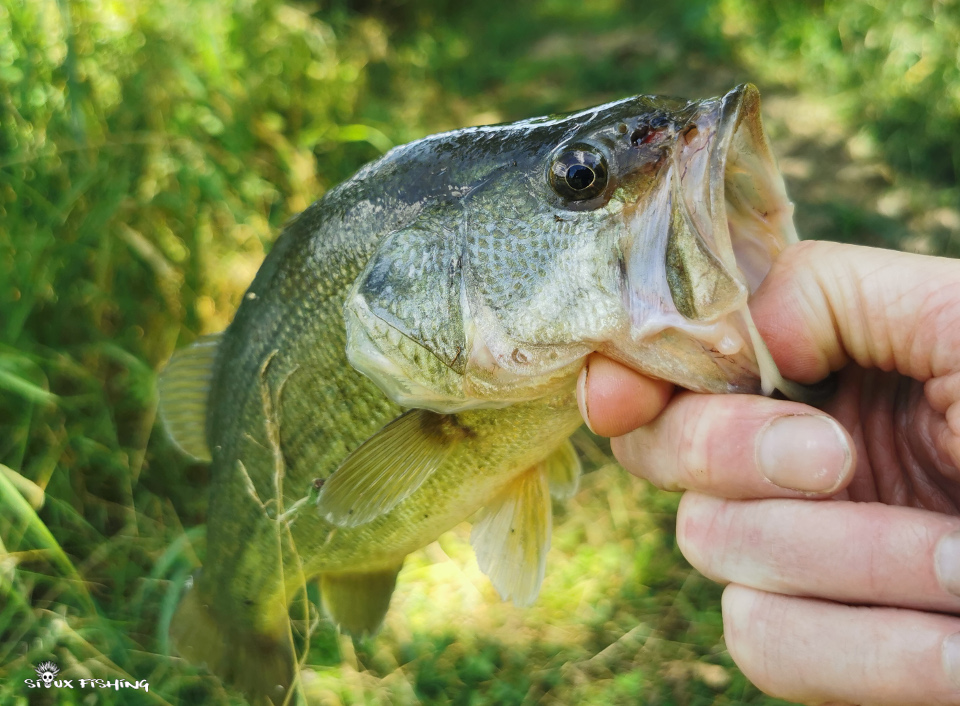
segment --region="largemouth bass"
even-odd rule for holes
[[[573,387],[586,356],[596,350],[648,374],[696,391],[803,394],[780,376],[752,321],[747,303],[777,254],[795,238],[791,206],[763,132],[757,88],[744,84],[721,98],[694,101],[638,96],[567,115],[443,133],[394,149],[321,198],[286,227],[253,281],[228,330],[177,353],[160,378],[161,412],[171,436],[185,451],[212,464],[206,547],[202,570],[176,614],[171,632],[178,652],[244,689],[280,702],[288,693],[296,672],[288,609],[308,581],[319,581],[325,612],[354,635],[374,632],[383,620],[404,557],[467,518],[475,517],[472,538],[479,564],[503,597],[523,606],[535,601],[544,575],[551,530],[551,498],[575,493],[581,466],[568,438],[581,424]]]

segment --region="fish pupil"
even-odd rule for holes
[[[590,201],[603,193],[608,184],[608,173],[607,162],[603,155],[592,146],[580,143],[569,146],[553,158],[547,171],[548,180],[555,193],[567,203],[569,208],[577,210],[598,208],[604,204],[596,200]]]
[[[586,189],[592,185],[596,177],[594,171],[584,164],[576,164],[569,167],[565,177],[568,185],[574,190],[579,191]]]

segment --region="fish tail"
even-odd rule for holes
[[[295,670],[294,654],[288,632],[282,628],[275,633],[266,633],[242,626],[222,616],[214,601],[207,601],[198,588],[190,588],[183,597],[171,621],[170,632],[171,641],[177,653],[193,664],[204,665],[223,681],[254,699],[263,697],[275,704],[282,703],[294,680]]]

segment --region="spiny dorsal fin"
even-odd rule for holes
[[[209,462],[211,458],[205,437],[207,405],[214,364],[222,334],[218,333],[201,337],[189,347],[176,351],[160,375],[158,380],[160,414],[169,435],[179,449],[196,459]]]
[[[419,408],[407,412],[388,424],[349,455],[323,486],[317,501],[320,514],[329,522],[340,526],[351,527],[367,523],[389,511],[419,488],[442,464],[456,444],[470,432],[458,424],[454,415],[442,415]]]
[[[402,562],[398,565],[381,571],[340,574],[322,574],[320,578],[321,597],[323,606],[330,618],[344,630],[355,637],[374,634],[380,627],[386,614]]]
[[[490,579],[503,600],[511,599],[516,606],[529,606],[535,601],[544,577],[546,557],[549,550],[552,521],[552,513],[547,479],[542,464],[537,464],[510,484],[493,503],[480,512],[472,529],[471,540],[480,568]]]
[[[582,469],[579,457],[571,441],[567,439],[549,456],[542,462],[548,481],[551,496],[558,500],[567,500],[573,497],[578,490]]]

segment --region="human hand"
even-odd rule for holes
[[[614,454],[627,469],[663,488],[686,491],[678,512],[678,544],[689,561],[706,576],[727,584],[722,603],[726,644],[746,676],[768,694],[805,703],[907,704],[960,703],[960,459],[960,262],[833,243],[804,242],[785,251],[750,304],[754,318],[784,376],[810,384],[840,369],[839,390],[822,411],[797,403],[743,395],[673,394],[670,385],[646,378],[598,355],[592,356],[577,388],[582,412],[595,432],[613,437]]]

